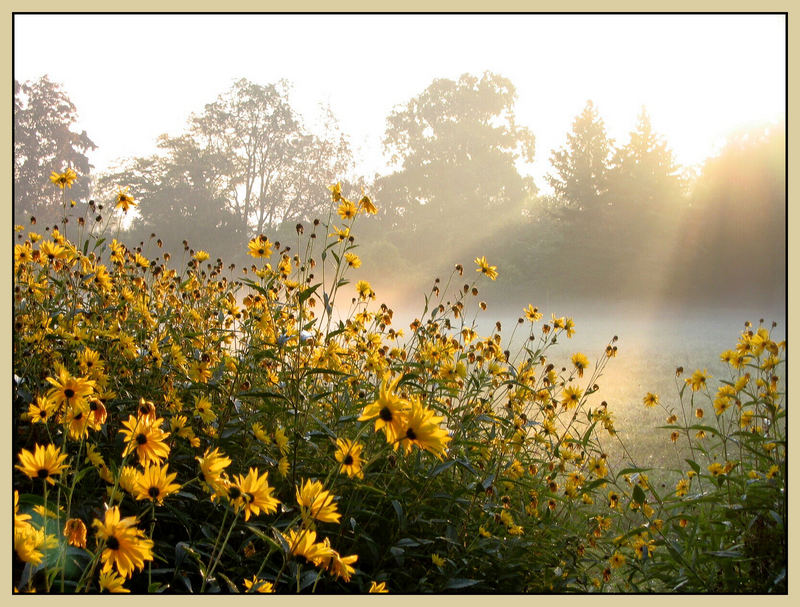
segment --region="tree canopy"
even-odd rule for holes
[[[89,174],[91,167],[86,152],[97,148],[85,131],[78,133],[73,128],[78,118],[76,108],[60,85],[53,82],[45,75],[35,82],[14,83],[14,208],[19,220],[25,217],[35,217],[44,224],[55,223],[62,215],[61,190],[55,190],[49,180],[52,172],[61,173],[70,168],[78,173],[79,178],[68,192],[70,199],[86,199],[91,189]]]

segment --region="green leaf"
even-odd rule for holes
[[[646,500],[646,495],[642,489],[639,485],[635,485],[633,489],[633,497],[632,495],[634,501],[640,504],[644,504]]]
[[[318,283],[300,292],[298,296],[298,301],[300,305],[311,296],[322,283]]]
[[[481,582],[482,580],[471,579],[467,578],[451,578],[445,586],[445,589],[457,589],[466,588],[472,586]]]
[[[689,465],[695,473],[699,474],[700,472],[700,466],[694,461],[689,459],[685,459],[685,460]]]

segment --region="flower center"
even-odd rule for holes
[[[229,493],[230,499],[234,500],[238,499],[241,495],[241,490],[237,487],[234,486],[229,489]]]
[[[407,438],[411,440],[415,440],[417,437],[413,429],[414,428],[408,428],[406,434]]]
[[[348,466],[352,465],[354,460],[353,459],[352,455],[348,454],[344,459],[343,465]]]
[[[383,407],[379,412],[379,416],[382,420],[388,422],[393,420],[391,419],[393,419],[391,410],[387,407]]]
[[[145,434],[141,433],[136,436],[136,441],[139,445],[143,445],[147,443],[147,437]]]
[[[159,496],[160,492],[159,488],[154,486],[150,487],[148,491],[148,495],[152,498],[156,498]]]
[[[43,468],[38,470],[37,475],[40,479],[46,479],[49,475],[49,470],[45,468]]]
[[[113,550],[118,550],[120,546],[118,539],[114,536],[112,536],[108,538],[106,543],[108,548],[112,549]]]
[[[67,399],[72,399],[75,395],[75,394],[74,390],[68,388],[64,390],[64,394]]]

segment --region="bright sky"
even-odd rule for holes
[[[114,159],[152,153],[159,133],[180,134],[190,113],[199,111],[242,76],[261,85],[286,77],[293,85],[292,104],[312,124],[320,103],[329,104],[355,149],[358,175],[386,171],[380,143],[391,108],[419,94],[436,78],[457,79],[462,73],[490,70],[509,78],[517,89],[516,119],[536,135],[536,161],[531,170],[539,187],[546,190],[543,175],[548,172],[550,151],[563,145],[572,122],[589,98],[594,101],[611,137],[624,144],[642,105],[648,108],[655,130],[664,135],[682,165],[697,164],[717,149],[729,132],[743,125],[776,121],[785,117],[785,16],[776,15],[16,15],[14,21],[15,78],[20,81],[37,79],[44,74],[62,85],[79,112],[80,124],[99,147],[90,158],[97,169],[104,170]]]

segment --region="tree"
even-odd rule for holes
[[[445,249],[450,256],[469,246],[470,240],[487,237],[510,214],[519,215],[522,202],[535,191],[532,179],[522,177],[517,170],[516,162],[532,162],[534,154],[534,138],[528,129],[517,125],[514,109],[516,94],[512,83],[507,78],[488,72],[479,77],[465,73],[458,80],[436,79],[423,92],[392,112],[387,119],[384,148],[395,168],[393,173],[379,178],[375,185],[375,196],[382,210],[381,220],[386,231],[391,231],[394,244],[406,253],[421,260],[440,256]]]
[[[546,180],[562,203],[569,209],[597,211],[602,205],[608,186],[608,176],[612,146],[613,142],[607,136],[604,124],[590,99],[581,114],[574,119],[572,126],[572,132],[568,134],[566,145],[551,154],[551,163],[556,173],[547,175]]]
[[[56,223],[62,217],[62,192],[53,186],[49,179],[53,171],[60,173],[71,167],[80,176],[67,195],[72,199],[83,199],[89,196],[91,184],[89,176],[91,167],[86,152],[97,148],[85,131],[78,133],[71,129],[77,119],[77,110],[60,85],[53,82],[45,75],[36,82],[14,83],[14,211],[17,216],[28,217],[32,216],[44,224]]]
[[[644,208],[653,210],[674,200],[682,195],[683,189],[679,166],[675,162],[672,152],[664,139],[653,131],[649,115],[643,106],[637,121],[636,127],[630,134],[629,143],[615,151],[609,176],[609,189],[612,205],[617,209],[627,212]]]
[[[97,191],[101,200],[111,200],[118,186],[127,186],[138,202],[132,228],[126,236],[129,241],[147,240],[152,232],[164,241],[167,251],[175,254],[181,251],[183,240],[188,240],[192,248],[205,250],[228,261],[241,251],[248,234],[247,224],[226,206],[226,176],[231,170],[230,159],[213,151],[199,147],[194,139],[187,135],[171,138],[163,134],[157,143],[161,153],[149,157],[133,159],[116,171],[105,174],[98,180]]]
[[[397,202],[398,206],[411,210],[423,204],[440,216],[452,210],[465,211],[472,207],[482,210],[494,209],[526,195],[532,184],[521,177],[514,166],[517,161],[533,162],[534,138],[527,128],[516,125],[514,110],[515,90],[509,79],[487,72],[479,78],[469,74],[462,75],[459,80],[437,79],[421,94],[388,116],[384,145],[394,164],[401,168],[382,184],[387,191],[398,182],[406,183],[407,196]]]
[[[230,171],[224,175],[228,206],[259,234],[268,226],[275,226],[284,221],[293,221],[306,218],[315,212],[320,202],[325,201],[326,186],[338,179],[350,166],[350,151],[347,141],[339,131],[332,113],[328,111],[325,118],[325,137],[321,139],[307,131],[288,101],[288,84],[284,81],[264,86],[241,79],[190,121],[189,133],[202,147],[231,160]]]
[[[781,305],[786,295],[786,127],[783,123],[744,130],[731,136],[719,154],[706,160],[691,195],[691,207],[681,217],[681,251],[674,264],[676,275],[673,282],[694,298],[705,297],[719,300],[734,297],[740,302],[756,303],[764,308]]]

